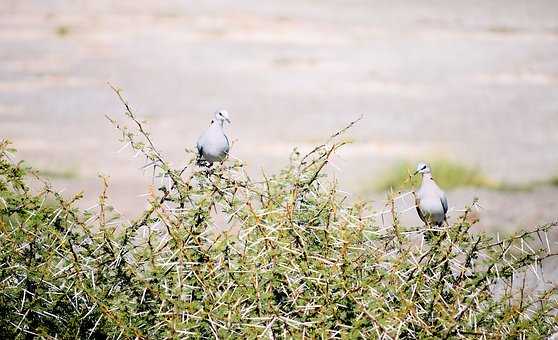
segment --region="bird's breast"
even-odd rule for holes
[[[419,204],[419,208],[424,212],[430,214],[444,214],[444,209],[441,202],[439,198],[435,198],[425,197],[420,199]]]

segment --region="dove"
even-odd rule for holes
[[[228,112],[224,110],[218,110],[215,114],[215,118],[212,120],[210,125],[204,133],[199,137],[197,142],[198,158],[198,163],[204,162],[210,166],[215,162],[221,162],[226,158],[229,152],[230,144],[228,139],[224,132],[224,126],[225,122],[231,123]]]
[[[447,197],[434,180],[432,176],[430,165],[422,162],[418,164],[415,174],[422,174],[422,182],[420,188],[415,192],[417,210],[418,214],[422,221],[429,225],[442,226],[443,222],[446,221],[446,214],[448,210],[448,206]]]

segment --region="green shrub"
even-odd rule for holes
[[[466,212],[455,224],[441,229],[426,243],[417,242],[425,228],[396,225],[380,228],[362,203],[348,204],[323,171],[332,153],[344,144],[333,138],[306,155],[294,153],[289,164],[279,173],[255,182],[246,175],[241,164],[232,160],[208,170],[194,167],[195,157],[182,169],[171,168],[126,103],[126,113],[135,125],[133,129],[111,120],[122,133],[123,141],[144,155],[157,172],[161,185],[149,193],[149,207],[131,223],[121,220],[106,204],[106,190],[100,195],[97,210],[86,212],[75,207],[81,195],[66,200],[46,185],[41,192],[30,191],[27,182],[41,180],[28,169],[12,162],[6,142],[0,146],[0,230],[0,298],[2,338],[13,338],[36,334],[42,337],[73,338],[166,338],[189,337],[212,338],[253,338],[259,336],[288,338],[347,337],[379,338],[383,336],[414,338],[451,337],[543,337],[556,329],[556,290],[545,286],[527,294],[528,281],[522,280],[528,272],[554,255],[547,234],[558,226],[556,222],[525,233],[495,240],[485,234],[471,234]],[[228,227],[236,232],[212,232],[216,212],[226,217]]]

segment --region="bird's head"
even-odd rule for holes
[[[219,110],[215,112],[215,119],[222,124],[226,121],[226,122],[231,123],[230,116],[229,118],[229,113],[225,110]]]
[[[423,162],[420,162],[417,166],[416,170],[414,174],[414,175],[421,174],[429,174],[431,173],[431,169],[429,165]]]

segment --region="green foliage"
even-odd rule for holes
[[[62,37],[66,37],[69,33],[70,35],[71,30],[69,26],[61,25],[63,26],[60,26],[56,27],[55,32],[57,36]]]
[[[496,240],[482,234],[471,233],[466,211],[456,224],[439,229],[425,245],[418,241],[425,229],[397,224],[380,228],[363,203],[348,204],[323,171],[331,155],[342,145],[333,138],[306,155],[294,153],[288,166],[277,174],[255,182],[245,174],[242,163],[230,161],[209,169],[195,167],[195,154],[185,168],[175,169],[167,163],[125,101],[127,115],[135,125],[133,129],[111,120],[122,133],[122,141],[145,156],[158,175],[160,186],[149,191],[149,207],[133,222],[122,221],[106,204],[106,190],[100,195],[97,209],[86,212],[75,207],[81,196],[65,200],[45,183],[39,192],[30,191],[27,182],[41,180],[34,173],[11,161],[6,143],[0,145],[0,243],[0,309],[0,330],[2,338],[16,338],[34,334],[44,337],[71,338],[254,338],[258,336],[289,338],[361,337],[366,338],[394,337],[416,338],[484,336],[494,338],[530,336],[543,338],[556,328],[557,295],[554,287],[545,287],[527,295],[525,284],[516,284],[532,268],[555,255],[546,236],[558,226],[557,222],[532,231]],[[226,216],[227,227],[238,232],[212,232],[216,215]]]
[[[459,187],[476,187],[494,189],[505,188],[502,184],[493,181],[482,174],[480,170],[467,167],[463,165],[449,160],[441,159],[430,161],[434,179],[445,189],[451,189]],[[383,177],[375,183],[374,187],[378,190],[401,189],[415,187],[419,184],[420,176],[412,176],[417,165],[409,162],[401,162],[385,173]]]
[[[58,170],[54,169],[43,169],[39,171],[39,175],[50,179],[75,179],[79,177],[79,175],[77,170],[72,168],[69,168],[65,169]]]

